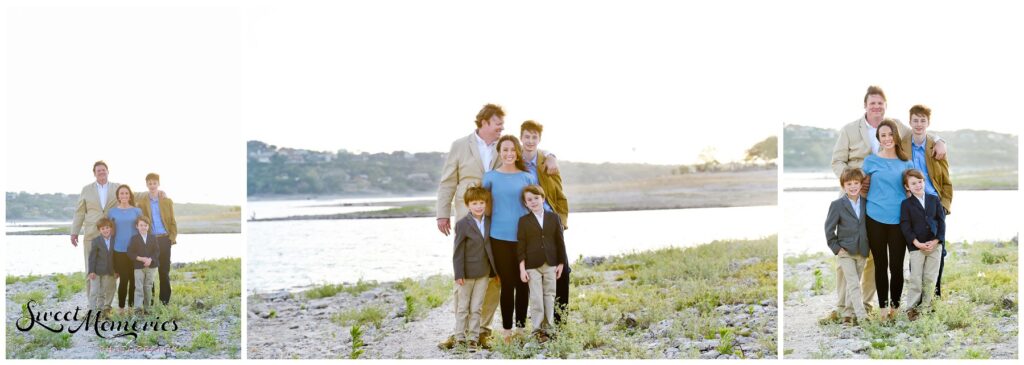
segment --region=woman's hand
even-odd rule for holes
[[[456,279],[455,281],[457,285],[462,286],[464,285],[464,279],[462,278],[458,278],[460,279]]]
[[[520,278],[522,282],[527,283],[529,282],[529,277],[528,273],[524,270],[521,270],[520,274]]]

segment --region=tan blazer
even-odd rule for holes
[[[844,169],[848,167],[861,168],[863,164],[863,160],[872,153],[870,140],[877,138],[870,133],[865,116],[863,116],[857,120],[846,125],[839,130],[839,136],[833,149],[832,162],[832,168],[837,178],[841,175]],[[906,125],[898,120],[896,120],[899,130],[900,137],[911,133],[911,129]]]
[[[174,215],[173,202],[170,198],[160,198],[158,204],[163,226],[166,230],[171,243],[175,245],[177,232],[176,221]],[[141,209],[143,215],[150,219],[152,222],[153,216],[151,209],[150,202],[148,193],[139,193],[135,198],[136,206]]]
[[[929,179],[936,190],[939,196],[941,204],[945,209],[947,215],[951,213],[950,207],[953,194],[953,189],[949,174],[948,159],[938,160],[934,159],[934,149],[935,141],[933,135],[929,134],[926,136],[925,151],[925,162],[928,172]],[[912,134],[908,132],[907,136],[901,135],[902,140],[901,143],[904,150],[908,152],[908,155],[912,155]]]
[[[437,203],[436,214],[437,218],[451,218],[454,201],[455,216],[460,217],[466,216],[469,212],[463,200],[463,196],[467,188],[473,185],[481,185],[484,170],[477,144],[476,131],[467,136],[456,140],[452,144],[442,171],[437,196]],[[492,169],[497,167],[498,163],[497,152],[495,152],[490,163]]]
[[[560,175],[551,175],[547,174],[545,167],[546,156],[538,150],[537,161],[537,173],[540,186],[543,188],[546,195],[546,201],[561,219],[563,229],[567,228],[567,218],[569,211],[569,206],[567,198],[562,189],[562,179]]]
[[[83,187],[76,205],[76,210],[71,229],[71,234],[79,234],[84,227],[84,242],[89,242],[99,234],[95,226],[99,219],[107,216],[109,209],[115,206],[117,201],[116,192],[120,184],[108,181],[107,202],[100,202],[96,184],[97,183],[93,182]]]

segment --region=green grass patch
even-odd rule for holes
[[[441,275],[434,275],[422,280],[404,279],[396,284],[396,288],[400,290],[404,293],[406,305],[405,314],[406,321],[411,321],[419,318],[428,311],[439,306],[452,297],[454,282],[451,276]]]
[[[368,307],[348,309],[334,314],[330,317],[331,321],[343,326],[358,326],[362,327],[371,324],[376,328],[380,328],[387,314],[383,307],[376,306],[368,306]]]
[[[328,297],[332,297],[343,292],[352,295],[357,295],[377,287],[379,285],[374,281],[365,281],[361,279],[356,283],[351,285],[341,284],[325,284],[319,285],[305,292],[306,297],[310,299],[315,299]]]
[[[56,297],[59,301],[63,301],[80,292],[84,292],[86,281],[86,275],[78,271],[78,273],[68,274],[57,274],[53,275],[53,279],[57,285],[57,290]]]
[[[20,282],[25,283],[29,283],[37,280],[44,277],[40,275],[36,275],[31,274],[23,276],[17,276],[7,275],[5,281],[6,285],[10,285],[15,284]]]
[[[189,348],[189,351],[192,352],[203,350],[215,351],[218,346],[218,340],[216,336],[209,332],[203,331],[193,335]]]

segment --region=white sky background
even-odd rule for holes
[[[189,7],[13,7],[17,5],[56,5],[72,3],[10,3],[5,16],[7,77],[7,106],[5,142],[7,158],[5,191],[80,193],[82,186],[95,180],[90,170],[94,161],[104,159],[110,167],[110,181],[129,184],[135,191],[145,191],[144,176],[149,172],[160,172],[162,187],[174,201],[239,205],[245,198],[244,148],[239,117],[242,29],[241,11],[237,8]]]
[[[858,1],[843,5],[821,2],[709,2],[691,5],[659,2],[412,2],[376,1],[372,2],[338,2],[267,3],[249,8],[243,111],[246,137],[278,145],[330,151],[446,151],[451,141],[473,130],[472,118],[483,103],[495,102],[507,107],[506,131],[517,135],[520,122],[534,118],[547,126],[542,146],[556,151],[563,160],[597,162],[692,163],[706,146],[716,146],[720,160],[740,159],[746,147],[777,132],[782,122],[837,128],[863,114],[862,95],[868,84],[881,84],[890,96],[890,115],[906,120],[905,112],[914,102],[932,105],[936,129],[978,128],[1017,133],[1017,122],[1004,111],[1021,99],[1019,35],[1024,33],[1012,10],[982,5],[889,4]]]

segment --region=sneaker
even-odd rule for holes
[[[449,336],[447,339],[441,342],[437,345],[439,349],[444,350],[450,350],[454,348],[459,342],[454,336]]]
[[[840,314],[836,311],[834,310],[827,316],[819,319],[818,323],[821,325],[826,325],[835,323],[839,323],[841,320]]]

